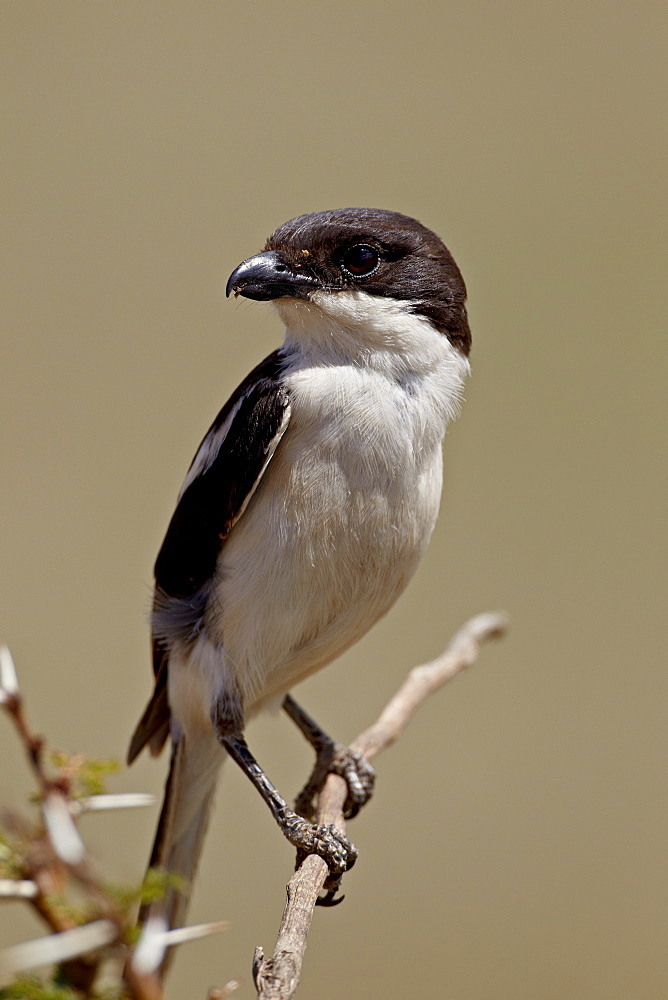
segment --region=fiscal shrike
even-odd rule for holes
[[[289,807],[250,752],[244,737],[246,722],[261,710],[282,706],[333,768],[349,779],[348,814],[353,815],[370,792],[373,776],[370,766],[334,745],[287,694],[295,685],[339,656],[387,612],[410,580],[426,548],[437,517],[442,483],[441,443],[448,423],[457,413],[469,366],[470,334],[465,306],[466,289],[458,267],[439,237],[415,220],[392,211],[352,208],[299,216],[276,229],[262,252],[242,262],[228,279],[227,293],[273,302],[285,327],[285,342],[247,376],[214,420],[191,463],[156,563],[152,626],[155,691],[131,740],[129,762],[146,746],[156,755],[171,738],[171,766],[150,864],[192,880],[208,822],[218,771],[226,755],[232,757],[257,787],[282,830],[301,855],[319,853],[330,869],[329,893],[357,855],[354,846],[334,828],[314,825],[307,795],[299,800],[300,815]],[[172,927],[184,918],[188,892],[172,886],[157,907]]]

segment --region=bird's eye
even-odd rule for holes
[[[344,254],[341,261],[345,269],[351,274],[356,277],[366,276],[375,271],[379,264],[379,254],[375,249],[368,245],[360,244],[349,248]]]

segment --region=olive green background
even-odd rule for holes
[[[183,474],[210,420],[248,369],[281,341],[280,323],[269,305],[224,299],[225,278],[285,218],[325,208],[372,204],[414,215],[442,235],[466,275],[474,340],[473,371],[462,416],[447,438],[444,501],[434,541],[414,582],[387,619],[336,665],[302,686],[298,696],[332,733],[346,740],[370,722],[411,665],[434,656],[461,621],[474,612],[503,606],[513,617],[509,638],[486,650],[478,666],[424,706],[399,745],[379,759],[377,798],[350,830],[361,851],[341,908],[316,913],[299,996],[313,1000],[440,997],[456,1000],[659,1000],[668,988],[665,936],[665,624],[660,552],[660,378],[666,367],[659,286],[665,217],[659,194],[663,29],[658,2],[293,2],[5,2],[0,8],[5,116],[1,634],[14,651],[31,721],[57,747],[119,758],[151,688],[146,622],[152,568]],[[245,979],[239,997],[251,997],[250,964],[254,945],[272,948],[293,856],[245,778],[227,767],[190,917],[231,921],[225,936],[187,946],[179,956],[169,996],[195,1000],[233,976]],[[85,818],[83,835],[111,875],[137,880],[148,852],[157,810]],[[249,736],[260,759],[288,796],[294,794],[310,766],[310,753],[285,719],[255,723]],[[32,783],[9,723],[0,721],[1,801],[21,801]],[[160,790],[166,762],[144,760],[112,781],[112,790]],[[22,906],[7,903],[0,914],[3,944],[42,932]]]

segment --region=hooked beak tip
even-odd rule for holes
[[[282,255],[275,251],[265,251],[243,262],[231,273],[226,286],[226,298],[232,293],[256,300],[265,301],[283,297],[305,297],[308,290],[318,286],[317,279],[288,263]]]

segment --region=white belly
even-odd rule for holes
[[[390,608],[413,574],[427,544],[437,516],[441,485],[441,442],[445,421],[426,421],[409,392],[384,378],[370,379],[348,369],[337,379],[330,369],[291,376],[292,417],[290,426],[246,511],[229,536],[219,560],[216,600],[210,602],[206,630],[224,649],[225,666],[248,707],[286,692],[293,684],[330,662],[358,639]]]

